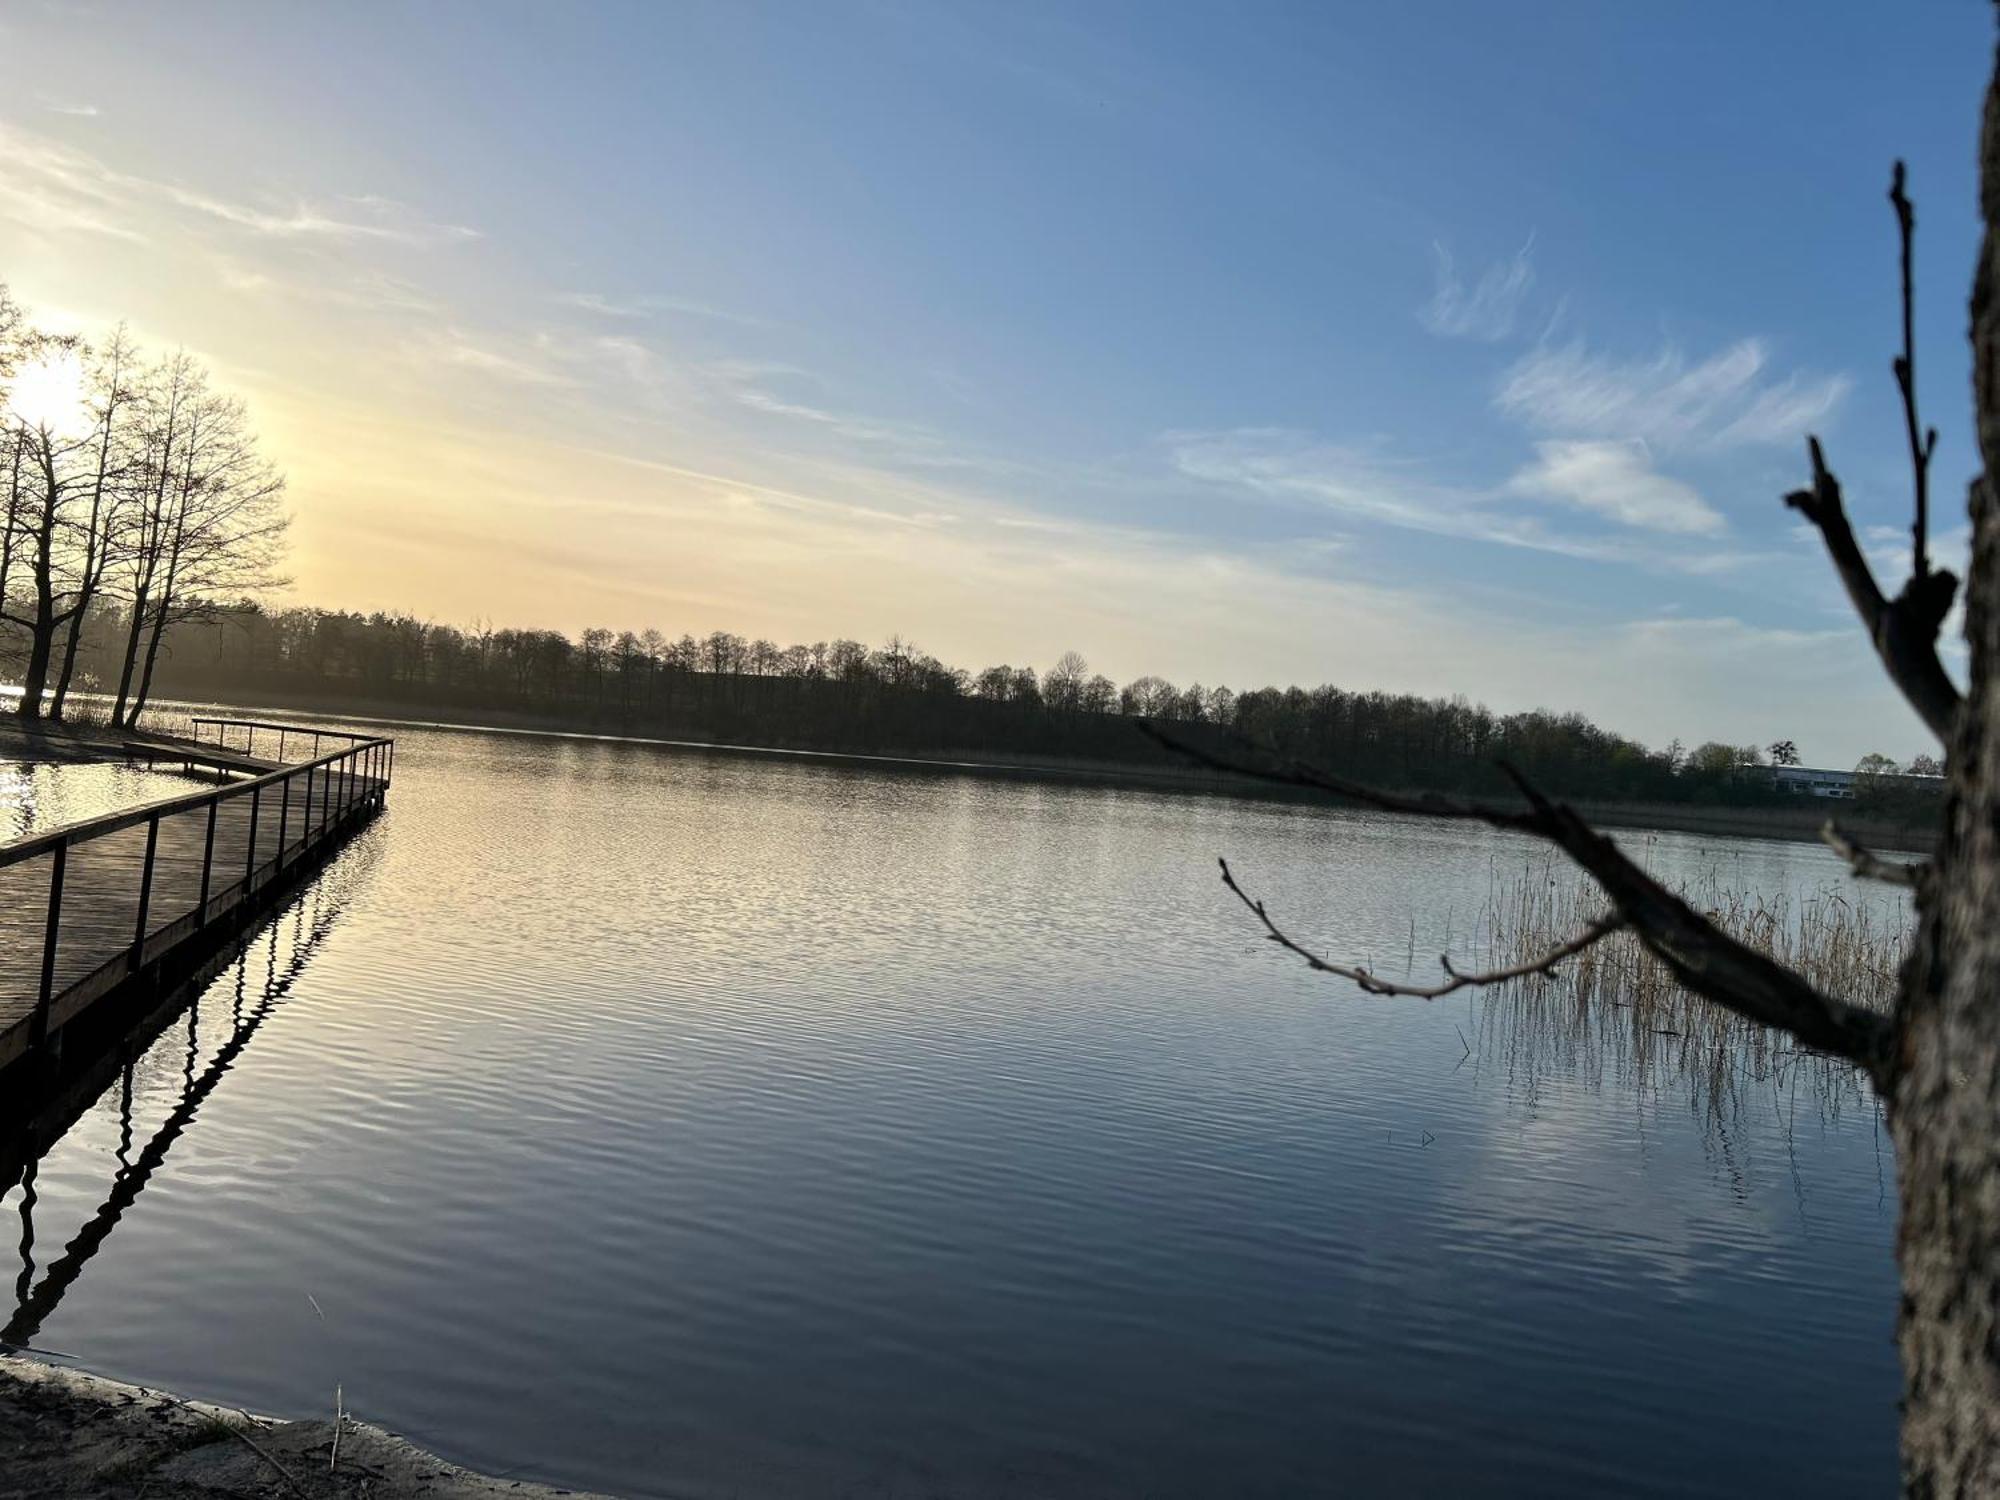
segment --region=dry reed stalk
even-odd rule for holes
[[[1797,1049],[1789,1041],[1685,991],[1633,933],[1615,933],[1548,974],[1528,975],[1485,997],[1480,1009],[1481,1049],[1533,1089],[1551,1066],[1599,1083],[1605,1069],[1643,1089],[1661,1091],[1677,1083],[1687,1089],[1691,1107],[1719,1117],[1740,1108],[1747,1086],[1795,1087],[1802,1076],[1828,1116],[1871,1100],[1864,1079],[1845,1063]],[[1898,972],[1911,943],[1913,912],[1902,897],[1871,901],[1828,887],[1802,895],[1754,895],[1730,888],[1714,870],[1682,886],[1680,893],[1732,937],[1790,966],[1822,991],[1883,1012],[1894,1003]],[[1497,968],[1520,963],[1574,932],[1604,908],[1605,898],[1588,876],[1539,860],[1510,878],[1497,871],[1477,928],[1486,961]]]

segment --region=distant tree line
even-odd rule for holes
[[[1496,760],[1512,762],[1542,785],[1574,798],[1760,803],[1778,798],[1766,777],[1744,775],[1761,751],[1713,744],[1652,750],[1573,713],[1497,712],[1471,702],[1337,688],[1180,686],[1152,675],[1119,685],[1070,651],[1046,669],[1002,663],[974,672],[946,664],[899,637],[876,649],[848,639],[784,646],[719,630],[699,637],[589,629],[574,638],[559,631],[432,624],[408,615],[299,608],[272,610],[242,601],[177,617],[166,631],[156,684],[168,696],[226,700],[240,697],[332,708],[370,704],[432,718],[495,716],[526,723],[707,741],[863,753],[1049,760],[1156,768],[1181,765],[1134,730],[1140,715],[1199,733],[1247,735],[1280,751],[1400,786],[1471,791],[1500,789]],[[87,670],[115,671],[131,623],[122,597],[98,607],[79,652]]]
[[[283,479],[261,455],[241,400],[213,388],[203,367],[184,352],[148,359],[121,326],[97,343],[40,329],[0,283],[0,563],[0,660],[18,675],[22,690],[17,712],[24,718],[63,719],[87,657],[95,684],[116,689],[110,716],[121,725],[135,720],[152,690],[168,633],[205,617],[222,599],[238,599],[272,587],[286,520],[281,508]]]

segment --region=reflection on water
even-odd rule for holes
[[[1894,1483],[1893,1212],[1871,1100],[1779,1053],[1748,1060],[1731,1093],[1699,1092],[1666,1039],[1523,995],[1374,1001],[1282,963],[1214,884],[1221,852],[1304,940],[1387,973],[1468,941],[1495,886],[1538,854],[1510,835],[1295,806],[685,754],[613,744],[419,732],[400,736],[396,798],[314,888],[338,918],[297,914],[101,1091],[0,1197],[25,1232],[11,1333],[126,1377],[269,1411],[323,1411],[338,1381],[355,1409],[479,1466],[639,1495],[1287,1495],[1334,1492],[1563,1494],[1883,1490]],[[1853,890],[1819,848],[1664,835],[1637,843],[1662,872],[1757,891]]]
[[[1850,1109],[1870,1110],[1879,1133],[1881,1106],[1864,1074],[1846,1063],[1798,1048],[1787,1038],[1694,996],[1676,982],[1666,964],[1629,929],[1613,933],[1554,968],[1487,992],[1479,1011],[1480,1055],[1499,1058],[1511,1087],[1531,1099],[1544,1077],[1618,1089],[1635,1097],[1678,1096],[1703,1124],[1719,1128],[1775,1103],[1792,1129],[1802,1091],[1809,1109],[1834,1122]],[[1891,888],[1830,884],[1811,889],[1735,890],[1718,868],[1699,867],[1679,880],[1680,894],[1726,933],[1803,976],[1821,991],[1883,1014],[1893,1007],[1916,916],[1902,894]],[[1604,909],[1604,896],[1592,880],[1551,855],[1495,882],[1494,897],[1478,928],[1490,967],[1515,966],[1545,953]]]
[[[23,762],[0,757],[0,843],[145,802],[199,791],[201,783],[192,777],[114,762],[90,763]]]
[[[227,973],[208,990],[211,1005],[219,986],[230,999],[225,1032],[211,1051],[204,1048],[201,996],[190,997],[177,1040],[162,1039],[155,1051],[179,1050],[183,1067],[173,1104],[134,1157],[133,1075],[138,1060],[123,1048],[116,1082],[118,1130],[116,1166],[106,1197],[36,1281],[34,1179],[39,1156],[74,1119],[65,1099],[13,1127],[23,1147],[20,1160],[0,1182],[20,1182],[20,1271],[16,1280],[14,1312],[0,1331],[0,1347],[27,1347],[163,1163],[167,1154],[303,969],[340,914],[338,885],[317,884],[270,924],[262,937],[245,946]],[[253,969],[258,972],[255,999],[246,999]],[[354,879],[359,870],[348,870],[342,879]]]

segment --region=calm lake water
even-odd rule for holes
[[[1487,894],[1541,851],[1514,837],[1372,814],[527,736],[401,732],[391,807],[137,1062],[127,1109],[117,1082],[0,1204],[36,1345],[116,1376],[288,1416],[331,1412],[337,1381],[351,1410],[482,1469],[635,1495],[944,1497],[1889,1493],[1895,1481],[1894,1164],[1866,1099],[1834,1108],[1791,1073],[1716,1114],[1573,1046],[1539,1054],[1482,999],[1375,1000],[1308,973],[1258,938],[1215,879],[1218,853],[1305,938],[1393,973],[1467,941]],[[1851,886],[1817,846],[1632,834],[1656,869],[1766,892]],[[0,831],[170,789],[187,783],[117,768],[0,769]],[[112,1192],[121,1161],[144,1165],[139,1191]]]

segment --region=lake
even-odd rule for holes
[[[1429,976],[1446,946],[1469,961],[1482,903],[1547,856],[1520,837],[1374,813],[521,735],[400,731],[391,806],[152,1046],[0,1202],[18,1334],[99,1372],[285,1416],[330,1415],[338,1382],[352,1411],[486,1471],[645,1496],[1102,1496],[1884,1494],[1896,1483],[1894,1164],[1868,1098],[1826,1099],[1794,1069],[1718,1109],[1585,1046],[1536,1047],[1493,998],[1370,999],[1273,949],[1217,881],[1217,854],[1304,940],[1395,975]],[[1816,845],[1631,833],[1656,871],[1764,892],[1858,891]],[[189,785],[120,767],[0,768],[0,833]],[[111,1192],[122,1162],[144,1165],[139,1191]]]

